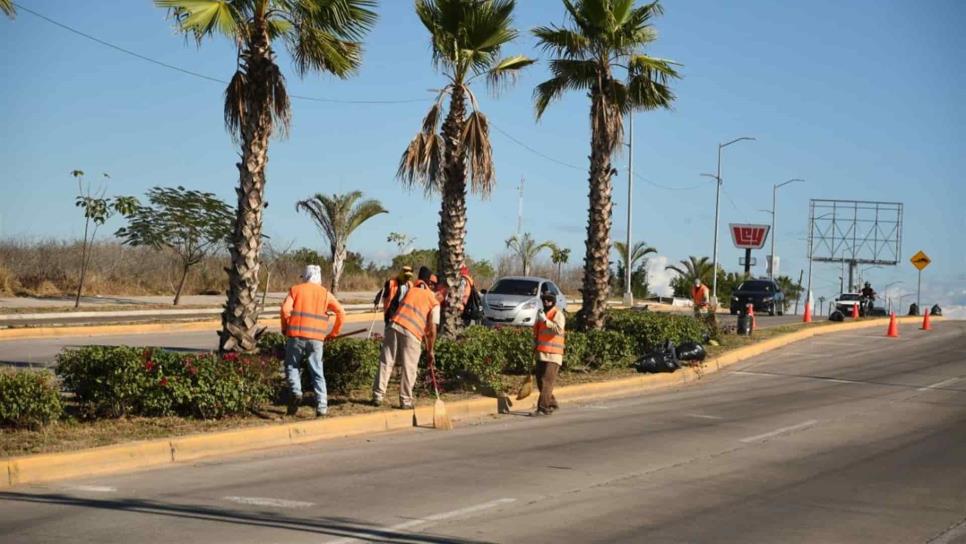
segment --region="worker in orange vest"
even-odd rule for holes
[[[419,277],[412,288],[408,290],[390,324],[386,327],[380,357],[380,365],[374,382],[372,403],[378,407],[382,404],[393,368],[397,362],[401,365],[400,400],[400,409],[410,409],[414,406],[413,391],[416,381],[419,359],[424,346],[426,351],[428,364],[432,367],[435,363],[434,347],[440,316],[440,306],[435,291],[437,284],[437,279],[427,267],[420,268]]]
[[[413,277],[412,266],[402,266],[401,270],[397,276],[386,281],[383,287],[376,295],[372,305],[377,307],[381,300],[385,323],[388,324],[398,308],[399,303],[413,283]]]
[[[345,319],[345,312],[338,300],[322,286],[321,269],[318,265],[308,265],[303,275],[304,282],[292,287],[281,307],[281,331],[286,337],[284,366],[289,388],[287,415],[295,415],[302,400],[300,364],[306,356],[316,398],[316,417],[324,417],[327,412],[327,394],[323,368],[323,341],[339,334]]]
[[[556,378],[562,365],[565,347],[565,314],[556,307],[556,295],[547,291],[541,293],[542,308],[538,313],[534,328],[535,353],[537,361],[535,374],[540,395],[534,416],[549,415],[558,408],[558,404],[553,394],[553,389]]]
[[[695,279],[691,294],[693,303],[694,312],[696,315],[700,314],[701,310],[709,307],[709,290],[707,286],[703,285],[701,279]]]

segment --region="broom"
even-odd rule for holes
[[[429,367],[431,378],[436,398],[433,408],[433,426],[435,429],[452,430],[453,426],[452,422],[447,414],[445,405],[440,397],[435,372],[435,365],[430,363]]]

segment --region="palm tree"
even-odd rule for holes
[[[685,285],[692,285],[696,279],[700,279],[704,285],[711,285],[713,277],[713,264],[708,257],[701,257],[689,256],[688,260],[680,260],[681,266],[673,265],[666,266],[664,270],[671,270],[679,274],[681,278],[685,281]]]
[[[589,173],[589,212],[582,293],[583,303],[578,320],[588,329],[602,329],[608,291],[610,240],[612,217],[612,155],[622,141],[623,116],[634,110],[648,110],[670,107],[674,96],[667,84],[669,79],[677,77],[673,62],[641,54],[640,50],[657,38],[650,21],[663,11],[658,1],[635,7],[633,0],[563,0],[571,24],[566,27],[550,26],[537,28],[533,31],[543,49],[557,56],[550,62],[551,78],[537,86],[534,92],[538,119],[543,115],[548,105],[570,89],[589,94],[590,100],[591,147]],[[626,80],[620,80],[615,72],[619,69],[626,71]]]
[[[519,237],[515,235],[506,240],[507,247],[513,251],[520,259],[523,275],[529,275],[532,262],[542,249],[552,249],[554,246],[552,242],[536,242],[529,233],[525,233]]]
[[[653,254],[657,253],[657,249],[648,245],[642,241],[634,244],[631,253],[631,261],[628,265],[627,258],[628,254],[626,244],[618,241],[613,243],[613,249],[618,253],[621,263],[625,270],[633,270],[641,259],[645,258],[649,254]]]
[[[557,276],[556,280],[558,284],[561,282],[561,273],[562,265],[568,262],[571,251],[570,248],[560,248],[554,244],[550,246],[551,254],[551,261],[557,265]]]
[[[416,13],[430,34],[433,62],[447,80],[422,123],[422,127],[402,155],[397,176],[405,185],[422,187],[427,194],[439,192],[441,196],[440,220],[438,224],[438,274],[449,285],[458,285],[460,267],[464,264],[465,254],[467,176],[473,193],[487,197],[496,181],[487,120],[469,86],[477,79],[484,77],[493,89],[508,84],[525,67],[535,62],[523,56],[500,57],[501,49],[519,34],[511,25],[515,0],[416,0]],[[441,334],[453,337],[461,323],[462,302],[457,289],[448,290],[441,318]],[[449,95],[448,109],[443,120],[443,101]],[[467,116],[467,99],[472,110]]]
[[[168,9],[180,31],[193,36],[198,42],[215,34],[222,34],[237,45],[237,67],[225,92],[224,119],[227,128],[240,146],[238,201],[230,251],[229,290],[222,321],[219,349],[223,351],[250,351],[256,348],[255,334],[258,309],[257,296],[262,240],[262,219],[269,140],[275,128],[284,135],[289,126],[291,111],[284,78],[276,60],[273,44],[280,41],[288,48],[299,76],[314,71],[331,73],[341,78],[349,78],[361,64],[361,38],[376,23],[375,0],[155,0],[155,5]]]
[[[16,12],[12,0],[0,0],[0,11],[11,18],[11,19],[15,17]]]
[[[369,199],[357,202],[364,195],[359,190],[344,194],[325,195],[320,193],[308,199],[296,202],[296,210],[308,213],[329,242],[332,276],[329,290],[337,294],[347,254],[347,244],[349,236],[364,222],[379,214],[388,213],[377,199]]]

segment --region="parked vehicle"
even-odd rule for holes
[[[863,300],[860,293],[842,293],[834,300],[835,309],[841,312],[848,317],[852,315],[854,306],[859,306],[861,314]]]
[[[526,276],[511,276],[498,279],[489,290],[482,290],[483,312],[484,316],[483,324],[490,327],[501,326],[533,326],[541,303],[539,298],[540,294],[546,291],[556,295],[557,307],[566,311],[566,297],[552,281],[546,278]]]
[[[744,310],[748,303],[752,304],[755,312],[766,312],[770,315],[783,315],[785,297],[779,286],[773,279],[762,279],[748,280],[741,283],[732,294],[730,305],[730,313],[734,315]]]

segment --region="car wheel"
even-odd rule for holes
[[[774,304],[772,304],[769,309],[769,313],[768,311],[769,316],[775,316],[776,314],[776,305]]]
[[[731,309],[730,312],[731,315],[737,315],[737,310],[733,309]]]

